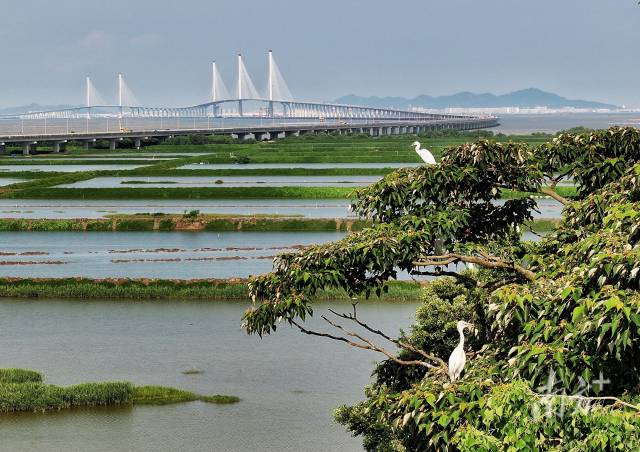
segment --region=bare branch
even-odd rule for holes
[[[344,332],[348,336],[357,338],[369,346],[360,348],[366,348],[383,354],[395,362],[402,365],[418,365],[432,369],[437,367],[439,367],[426,362],[418,360],[403,360],[401,359],[384,348],[374,343],[370,340],[352,331],[347,330],[340,325],[330,320],[325,316],[321,316],[325,321],[334,327]]]
[[[354,303],[353,308],[353,314],[342,314],[330,309],[328,310],[335,315],[342,318],[353,321],[363,328],[372,333],[378,335],[400,347],[418,354],[442,367],[446,367],[445,362],[441,359],[433,354],[429,353],[399,339],[395,339],[389,336],[380,330],[372,328],[366,323],[357,318],[356,307]]]
[[[543,397],[547,398],[558,397],[573,399],[589,401],[610,401],[614,402],[613,405],[621,405],[632,409],[640,413],[640,406],[629,403],[622,400],[616,397],[612,396],[591,397],[578,395],[552,394],[545,394],[533,393],[539,397]]]
[[[305,328],[293,320],[292,324],[298,328],[303,333],[309,335],[327,338],[345,343],[351,346],[362,349],[375,351],[383,354],[396,363],[404,366],[415,365],[431,369],[437,367],[426,362],[418,360],[404,360],[391,353],[385,349],[362,337],[352,332],[346,330],[339,325],[332,322],[323,316],[323,319],[349,336],[355,337],[363,342],[363,343],[354,342],[342,336],[338,336],[327,333],[318,332]]]

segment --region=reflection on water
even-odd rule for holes
[[[127,380],[136,383],[174,386],[205,394],[216,393],[233,394],[242,398],[241,404],[220,406],[197,402],[171,406],[86,410],[36,415],[0,416],[1,449],[9,451],[90,452],[145,450],[159,452],[246,451],[361,451],[361,442],[348,434],[331,420],[332,409],[343,403],[352,403],[362,399],[362,388],[368,382],[374,360],[381,359],[378,355],[326,340],[305,336],[287,327],[279,328],[277,334],[261,340],[240,330],[240,318],[247,305],[222,302],[197,303],[193,302],[21,301],[3,300],[0,304],[0,366],[38,369],[45,373],[48,382],[65,385],[84,381]],[[411,324],[415,304],[363,304],[358,312],[364,320],[394,335]],[[324,328],[318,316],[330,308],[343,311],[345,304],[315,304],[316,318],[310,322],[314,328]],[[181,371],[194,367],[203,370],[199,375],[182,375]]]

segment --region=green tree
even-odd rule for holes
[[[365,389],[366,400],[355,406],[338,408],[335,418],[355,434],[362,435],[367,450],[441,450],[447,448],[467,450],[546,449],[569,450],[636,449],[640,446],[640,409],[636,403],[640,386],[640,293],[640,132],[632,128],[614,128],[603,131],[559,135],[536,149],[522,143],[475,142],[446,150],[439,165],[399,170],[357,193],[354,211],[373,220],[373,226],[340,241],[277,257],[273,272],[253,279],[248,286],[255,306],[244,315],[244,326],[249,333],[270,334],[283,322],[305,333],[380,353],[386,359],[375,368],[373,384]],[[313,296],[319,289],[337,287],[354,297],[381,293],[400,270],[416,275],[447,276],[428,286],[413,329],[395,338],[358,318],[356,303],[350,312],[331,311],[322,316],[328,328],[322,331],[308,329],[303,321],[313,313]],[[550,196],[564,206],[563,219],[556,231],[537,243],[523,241],[519,232],[531,218],[536,193]],[[446,359],[455,342],[443,332],[458,319],[473,320],[479,331],[470,344],[471,357],[461,381],[448,382]],[[566,179],[576,181],[578,197],[572,201],[556,193],[557,184]],[[481,270],[456,272],[450,266],[463,263],[479,266]],[[560,388],[573,396],[539,394],[545,384],[550,391]],[[515,192],[521,195],[499,203],[502,195]]]

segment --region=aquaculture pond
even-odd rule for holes
[[[135,187],[159,188],[170,187],[258,187],[270,186],[272,187],[299,186],[319,187],[326,186],[357,187],[369,185],[379,180],[382,176],[365,176],[349,175],[347,176],[235,176],[213,177],[183,177],[175,176],[153,177],[138,177],[134,176],[124,177],[100,177],[57,186],[61,188],[102,188]]]
[[[96,278],[113,277],[144,278],[172,278],[177,279],[245,277],[271,271],[273,257],[280,253],[297,249],[304,246],[335,240],[343,237],[345,233],[333,232],[219,232],[34,232],[0,232],[0,272],[1,276],[40,277],[66,277],[79,276]]]
[[[322,169],[345,168],[391,168],[414,167],[421,166],[423,163],[258,163],[236,164],[214,164],[198,163],[181,166],[180,169],[215,169],[219,170],[224,169],[268,169],[291,168]]]
[[[47,383],[65,385],[87,381],[124,380],[139,383],[178,387],[198,393],[225,393],[240,396],[242,401],[234,405],[214,405],[197,402],[175,405],[65,411],[56,413],[8,415],[0,416],[1,449],[9,451],[90,452],[145,450],[157,452],[186,452],[259,450],[265,452],[297,451],[322,452],[330,450],[362,451],[361,440],[353,438],[331,420],[331,411],[339,405],[363,399],[362,388],[368,381],[373,362],[382,358],[371,352],[358,350],[327,340],[305,336],[287,327],[281,327],[276,335],[262,339],[246,335],[240,327],[240,320],[248,302],[140,302],[24,300],[1,300],[0,305],[0,366],[38,369],[47,375]],[[358,309],[362,319],[394,335],[411,324],[416,305],[407,303],[365,303]],[[315,304],[316,312],[351,309],[348,304]],[[309,323],[316,328],[324,328],[319,317]],[[201,370],[199,374],[186,375],[181,372],[192,369]]]
[[[271,271],[273,258],[280,253],[294,251],[306,246],[337,240],[346,235],[341,232],[10,232],[0,232],[0,275],[8,277],[58,278],[63,277],[116,278],[154,278],[177,279],[246,277]],[[537,240],[539,236],[526,232],[525,239]],[[397,276],[401,279],[409,278],[407,274],[401,273]]]
[[[4,186],[22,182],[24,182],[24,180],[23,179],[11,178],[4,177],[0,177],[0,186]]]
[[[135,164],[86,164],[82,165],[74,164],[67,165],[63,164],[50,164],[44,163],[42,164],[27,164],[5,165],[0,165],[0,172],[6,172],[29,171],[37,172],[41,171],[48,172],[71,172],[88,171],[111,170],[126,170],[138,168],[145,165]]]
[[[353,217],[353,213],[349,210],[349,201],[345,199],[223,199],[208,200],[204,199],[182,200],[66,200],[44,199],[0,199],[0,218],[100,218],[112,214],[157,213],[183,213],[198,209],[202,213],[228,215],[274,215],[301,216],[315,218],[338,218]]]
[[[113,214],[156,213],[183,213],[195,210],[208,214],[233,215],[270,215],[301,216],[313,218],[355,218],[349,207],[351,203],[346,199],[285,199],[220,199],[208,200],[204,199],[182,200],[82,200],[30,199],[0,199],[0,218],[100,218]],[[562,207],[558,202],[549,198],[536,199],[539,212],[533,212],[534,218],[560,218]]]

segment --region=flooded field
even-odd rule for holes
[[[4,178],[0,177],[0,186],[4,186],[9,185],[16,183],[24,182],[24,180],[23,179],[11,178]]]
[[[301,216],[313,218],[355,218],[349,207],[349,201],[338,199],[252,199],[210,200],[57,200],[0,199],[0,217],[5,218],[101,218],[111,214],[155,213],[183,213],[198,209],[201,213],[231,215],[274,215]]]
[[[276,233],[232,232],[166,232],[94,232],[88,233],[66,232],[0,232],[0,274],[4,276],[37,277],[70,277],[79,276],[97,278],[111,277],[188,279],[195,278],[219,278],[242,277],[264,273],[271,270],[273,257],[282,252],[295,250],[305,246],[340,239],[345,233],[333,232],[298,232]]]
[[[160,452],[186,452],[259,450],[265,452],[297,451],[318,452],[337,450],[349,452],[362,450],[360,439],[354,439],[332,420],[330,412],[340,404],[356,402],[364,397],[362,392],[378,355],[319,338],[311,338],[285,327],[279,329],[277,334],[263,339],[245,334],[240,328],[240,319],[247,303],[197,302],[26,301],[1,300],[0,305],[0,367],[24,367],[43,371],[50,383],[65,385],[86,381],[127,380],[135,383],[173,386],[201,393],[220,393],[237,395],[243,400],[236,405],[224,406],[195,402],[178,405],[109,409],[81,410],[44,414],[4,415],[0,417],[1,449],[9,451],[90,452],[145,450]],[[410,324],[416,307],[412,304],[378,303],[362,305],[358,310],[362,318],[393,335]],[[318,316],[329,308],[343,312],[345,304],[315,304]],[[203,370],[200,375],[182,375],[182,371],[192,368]],[[309,324],[319,328],[321,320],[313,319]]]
[[[228,215],[271,215],[302,216],[312,218],[356,218],[349,208],[349,200],[335,199],[261,199],[199,200],[55,200],[0,199],[0,218],[102,218],[107,215],[118,214],[151,213],[183,213],[198,209],[202,213]],[[556,200],[544,198],[537,201],[539,212],[533,212],[534,218],[560,218],[562,207]]]
[[[39,164],[41,165],[35,164],[4,165],[0,165],[0,172],[32,171],[35,172],[41,171],[52,172],[70,172],[87,171],[110,170],[125,170],[139,168],[145,165],[135,164],[113,164],[83,165],[45,164]]]
[[[328,169],[335,168],[392,168],[415,167],[421,166],[421,163],[258,163],[236,164],[215,164],[199,163],[181,166],[180,169],[263,169],[286,168]]]
[[[230,187],[253,187],[270,186],[274,187],[291,186],[300,186],[321,187],[325,186],[358,187],[372,184],[381,178],[381,176],[350,176],[257,176],[243,177],[239,176],[211,177],[176,177],[100,177],[68,184],[59,185],[58,187],[67,188],[112,188],[125,186],[130,187],[180,187],[184,186],[199,187],[219,186]]]

